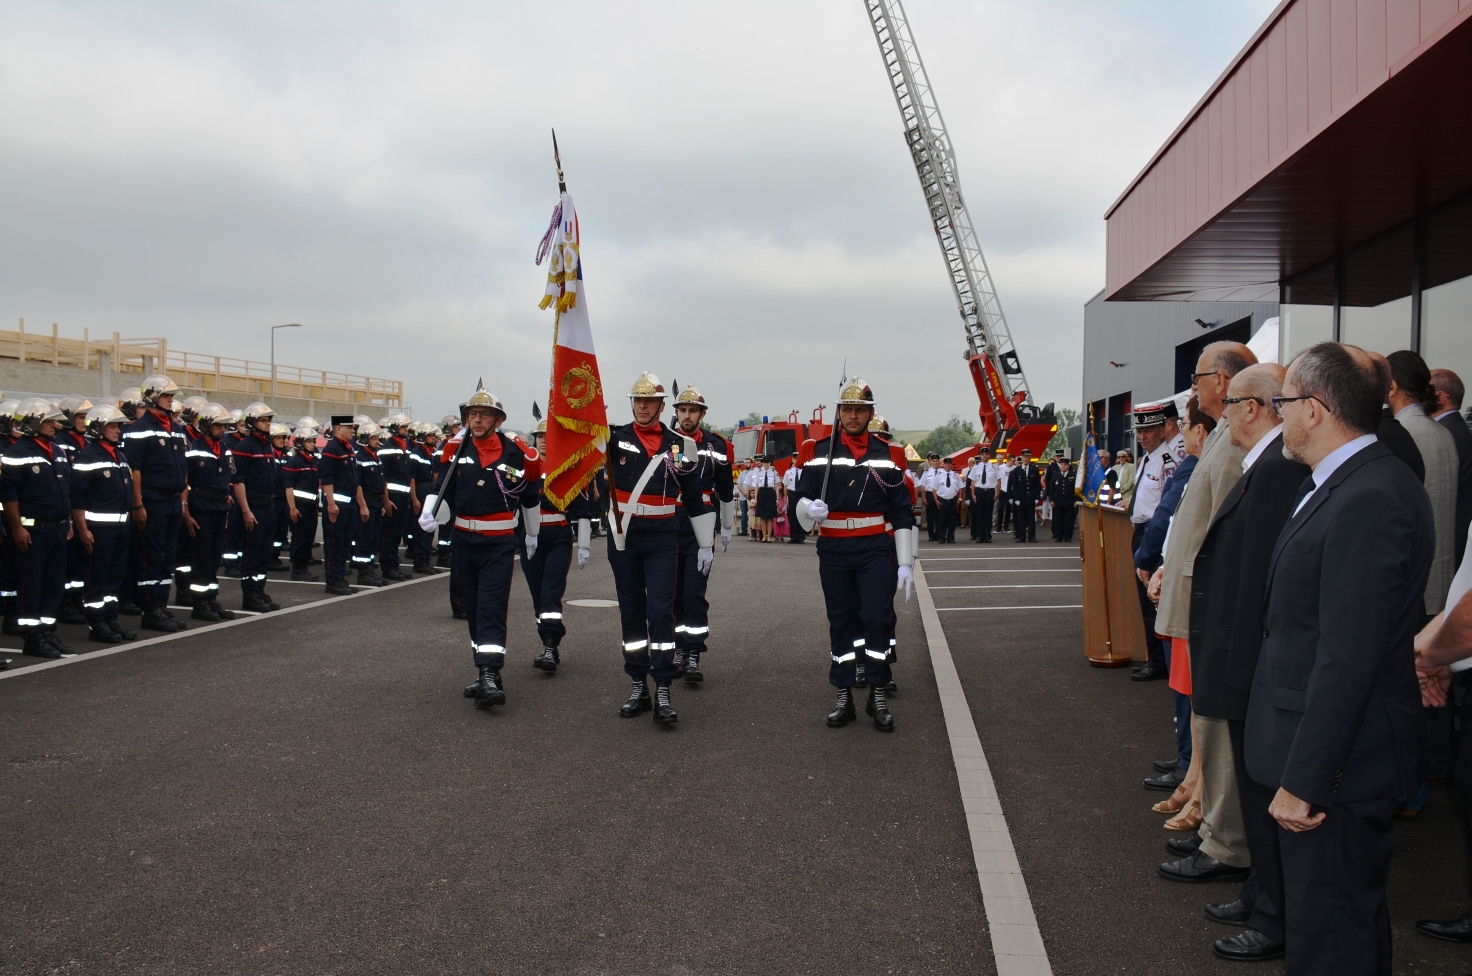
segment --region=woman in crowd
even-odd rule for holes
[[[773,467],[769,458],[764,457],[759,460],[759,465],[753,480],[755,493],[754,498],[754,505],[757,529],[754,530],[754,535],[759,532],[761,542],[772,542],[774,535],[774,524],[777,517],[777,488],[781,483],[781,479]]]

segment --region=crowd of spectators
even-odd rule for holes
[[[1286,957],[1287,973],[1389,973],[1391,941],[1386,891],[1396,820],[1413,820],[1426,802],[1431,780],[1454,776],[1464,810],[1472,790],[1472,742],[1453,760],[1456,742],[1472,728],[1462,717],[1472,702],[1472,564],[1464,558],[1472,509],[1472,435],[1461,412],[1464,387],[1454,372],[1429,369],[1418,354],[1403,350],[1386,357],[1336,342],[1319,343],[1284,367],[1258,363],[1245,345],[1222,342],[1202,351],[1184,417],[1165,407],[1141,425],[1141,474],[1112,460],[1116,484],[1132,483],[1121,504],[1136,517],[1135,552],[1147,625],[1166,667],[1149,660],[1134,675],[1139,681],[1168,676],[1175,714],[1177,756],[1159,762],[1144,786],[1171,794],[1155,806],[1172,835],[1158,875],[1173,882],[1240,882],[1238,896],[1204,906],[1208,918],[1243,930],[1213,943],[1216,955],[1238,961]],[[1427,936],[1472,943],[1472,913],[1417,924]],[[1472,890],[1472,843],[1469,838],[1468,883]]]

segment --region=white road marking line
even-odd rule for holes
[[[245,611],[241,609],[230,610],[231,613],[245,614],[254,616],[260,614],[260,612],[249,611]],[[188,610],[190,611],[194,610],[192,606],[187,606],[169,605],[168,609]]]
[[[925,633],[938,688],[978,875],[998,976],[1051,976],[1052,972],[1010,834],[979,738],[923,570],[917,566],[914,574]]]
[[[261,620],[276,619],[287,614],[363,597],[375,592],[432,580],[437,577],[424,577],[386,587],[373,587],[351,595],[334,597],[282,608],[270,613],[224,621],[202,628],[162,635],[158,637],[129,642],[59,660],[54,660],[9,671],[0,672],[0,681],[21,677],[53,668],[121,653],[137,648],[190,637],[213,633],[217,630],[248,624]]]
[[[1081,582],[1073,584],[988,584],[939,586],[931,588],[937,590],[961,590],[994,589],[1037,588],[1080,588]]]
[[[271,578],[267,580],[268,583],[275,584],[312,585],[321,587],[325,587],[325,583],[321,581],[313,582]],[[373,589],[378,587],[369,586],[360,584],[347,584],[354,589]],[[417,582],[418,579],[410,581],[403,582]],[[426,579],[433,577],[422,577]]]
[[[1029,606],[995,606],[973,607],[946,607],[936,608],[936,612],[961,611],[1022,610],[1053,609],[1078,609],[1083,605],[1031,605]]]

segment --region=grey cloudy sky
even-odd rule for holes
[[[183,349],[267,359],[267,325],[302,321],[308,328],[278,334],[280,362],[404,379],[416,416],[439,418],[484,377],[523,428],[533,399],[545,402],[552,314],[536,309],[546,274],[531,259],[557,197],[548,130],[555,124],[581,221],[592,318],[612,416],[625,419],[624,391],[641,368],[703,387],[715,421],[812,407],[828,397],[843,365],[870,381],[894,426],[917,429],[976,412],[960,325],[862,0],[497,3],[7,3],[0,8],[0,317],[64,331],[163,337]],[[909,0],[906,8],[956,146],[964,190],[1036,399],[1077,406],[1083,303],[1103,285],[1103,213],[1272,9],[1273,1]]]

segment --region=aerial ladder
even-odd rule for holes
[[[965,329],[967,347],[965,355],[979,399],[979,416],[986,443],[1015,457],[1026,447],[1038,459],[1057,430],[1052,402],[1041,408],[1031,404],[1029,387],[962,194],[953,147],[900,0],[864,0],[904,126],[906,140],[920,183]],[[960,453],[975,454],[975,448]]]

